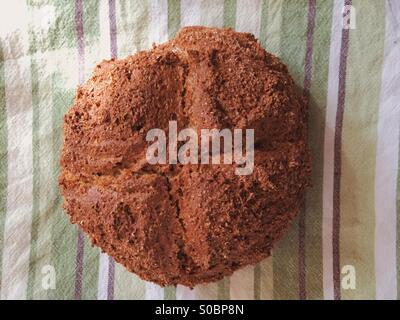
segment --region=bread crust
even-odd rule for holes
[[[182,284],[191,287],[199,284],[218,280],[245,266],[257,263],[269,256],[274,243],[279,239],[303,206],[305,190],[310,180],[310,159],[306,138],[306,106],[284,64],[276,57],[265,51],[251,34],[222,29],[199,27],[187,27],[182,29],[173,40],[123,59],[103,61],[96,67],[92,76],[86,83],[78,87],[74,104],[64,117],[64,141],[61,158],[60,190],[64,198],[64,207],[72,223],[77,224],[90,238],[93,243],[128,269],[145,280],[152,281],[162,286]],[[148,145],[145,138],[148,130],[158,128],[167,131],[169,120],[177,120],[178,130],[190,127],[196,130],[207,128],[255,128],[255,159],[253,174],[245,176],[235,175],[234,165],[149,165],[145,156]]]

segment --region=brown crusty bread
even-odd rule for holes
[[[77,224],[90,238],[93,243],[141,278],[164,286],[181,284],[192,287],[199,284],[218,280],[247,265],[254,264],[269,256],[274,243],[281,237],[303,205],[305,189],[309,183],[310,171],[309,153],[306,140],[306,108],[302,97],[296,93],[295,85],[285,65],[276,57],[266,52],[251,34],[222,29],[199,27],[186,27],[179,32],[175,39],[123,59],[103,61],[95,69],[92,77],[84,84],[78,87],[74,104],[64,117],[64,141],[61,159],[60,187],[64,200],[64,207],[72,223]],[[168,129],[168,120],[177,120],[178,130],[189,127],[199,130],[203,128],[255,128],[255,164],[253,174],[244,176],[235,175],[234,165],[149,165],[144,156],[148,145],[145,139],[147,131],[153,128]]]

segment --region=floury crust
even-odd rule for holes
[[[310,175],[309,153],[306,141],[306,109],[302,98],[296,94],[294,82],[279,59],[265,51],[251,34],[203,27],[182,28],[175,39],[146,51],[118,60],[104,61],[97,66],[91,79],[77,89],[75,102],[64,118],[64,142],[61,159],[60,187],[64,198],[64,207],[71,220],[89,235],[92,242],[128,269],[144,279],[164,286],[181,284],[192,287],[199,284],[218,280],[249,264],[255,264],[269,255],[274,244],[283,234],[302,206]],[[150,129],[157,128],[167,131],[169,120],[177,120],[178,130],[189,127],[199,130],[203,128],[250,128],[255,130],[254,169],[252,175],[240,176],[234,174],[235,165],[150,165],[146,160],[146,134]]]

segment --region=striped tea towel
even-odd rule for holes
[[[400,117],[400,1],[396,0],[158,0],[17,0],[0,2],[0,299],[383,299],[397,299],[400,295],[399,137]],[[150,47],[153,42],[160,43],[174,36],[178,29],[186,25],[201,25],[232,28],[253,33],[267,50],[281,57],[288,66],[298,85],[311,93],[309,138],[313,156],[313,188],[308,191],[305,211],[293,224],[285,238],[277,244],[271,257],[256,266],[246,268],[219,282],[196,287],[193,291],[182,286],[162,288],[141,280],[90,245],[86,237],[82,236],[63,213],[57,184],[63,115],[72,103],[76,86],[88,78],[94,66],[104,58],[125,56]]]

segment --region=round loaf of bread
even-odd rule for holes
[[[74,104],[64,117],[64,141],[61,158],[60,188],[64,199],[64,207],[72,222],[87,234],[93,243],[128,269],[144,279],[164,286],[181,284],[192,287],[199,284],[218,280],[247,265],[255,264],[270,255],[273,245],[283,234],[304,204],[304,193],[310,179],[310,160],[306,139],[306,106],[284,64],[276,57],[266,52],[251,34],[235,32],[231,30],[200,27],[187,27],[180,30],[175,39],[123,59],[103,61],[96,67],[92,76],[86,83],[78,87]],[[146,158],[147,143],[146,135],[150,129],[157,128],[167,131],[171,120],[176,121],[178,129],[191,128],[199,132],[203,129],[254,129],[254,169],[250,175],[235,175],[235,164],[149,164]]]

